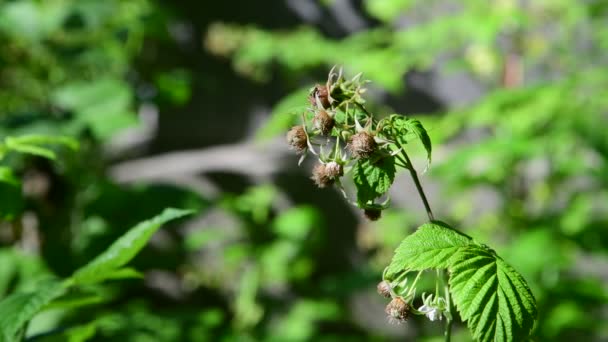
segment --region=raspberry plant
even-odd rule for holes
[[[385,268],[382,281],[378,285],[378,293],[391,300],[385,310],[391,322],[404,323],[411,314],[424,315],[433,321],[446,319],[444,338],[450,342],[452,322],[457,311],[476,341],[522,341],[529,337],[537,316],[537,309],[534,297],[524,278],[490,248],[445,223],[435,219],[416,170],[405,148],[412,142],[419,139],[427,153],[428,166],[431,160],[432,147],[430,137],[420,121],[396,114],[378,118],[368,110],[363,97],[366,83],[359,74],[349,80],[333,68],[325,85],[315,85],[309,95],[310,108],[302,117],[302,124],[294,127],[287,134],[288,143],[301,156],[300,162],[308,155],[313,155],[319,160],[313,171],[312,179],[319,188],[336,185],[347,199],[362,210],[368,219],[377,220],[390,203],[388,192],[399,169],[408,170],[426,210],[429,222],[419,227],[416,232],[405,238],[395,252],[391,263]],[[415,308],[416,286],[424,271],[435,270],[435,293],[421,295],[423,305]],[[357,191],[355,199],[351,201],[342,183],[347,176],[352,179]]]

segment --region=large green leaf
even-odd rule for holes
[[[353,169],[353,179],[357,189],[357,200],[359,204],[365,204],[381,196],[387,192],[394,180],[396,170],[393,157],[385,157],[378,160],[374,160],[370,159],[360,160],[356,163]]]
[[[405,238],[396,250],[393,258],[387,270],[386,276],[390,278],[406,269],[416,271],[431,268],[446,268],[451,264],[450,259],[455,257],[457,252],[463,247],[470,245],[472,241],[470,238],[449,228],[442,223],[438,222],[424,224],[414,233]]]
[[[486,248],[466,249],[462,257],[450,267],[450,286],[454,302],[463,320],[466,321],[475,339],[479,341],[520,341],[525,339],[529,334],[533,326],[537,313],[536,304],[531,291],[522,276],[499,257]]]
[[[40,283],[34,292],[18,292],[11,295],[0,302],[0,342],[11,342],[17,339],[17,335],[27,322],[33,318],[39,311],[54,299],[60,296],[65,292],[66,288],[62,282],[53,280]]]
[[[105,251],[85,266],[75,272],[71,279],[75,284],[92,283],[99,282],[111,278],[115,278],[119,269],[130,261],[141,250],[156,231],[166,222],[191,214],[193,211],[185,210],[181,210],[169,208],[164,210],[161,214],[151,219],[138,224],[117,240]]]
[[[520,341],[525,339],[531,332],[537,313],[536,303],[531,291],[522,276],[497,255],[492,249],[477,243],[470,238],[440,223],[432,223],[421,226],[416,232],[405,239],[398,248],[385,274],[389,279],[394,278],[399,272],[432,268],[449,270],[450,275],[449,284],[453,301],[462,318],[467,324],[475,340],[480,341]]]

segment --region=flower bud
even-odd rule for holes
[[[391,296],[391,288],[390,284],[386,281],[381,281],[383,282],[378,283],[377,288],[377,293],[386,298],[390,298]]]
[[[376,149],[377,145],[375,141],[373,136],[368,132],[362,131],[352,136],[348,145],[349,150],[355,158],[364,159],[370,157]]]
[[[295,126],[291,128],[291,129],[287,134],[287,141],[291,148],[295,150],[297,154],[301,154],[305,152],[308,146],[307,139],[307,135],[302,125],[298,125],[300,126]]]
[[[329,93],[327,86],[317,84],[312,91],[309,97],[310,102],[313,106],[317,106],[316,98],[318,97],[321,104],[323,108],[329,108],[330,106]]]
[[[366,208],[368,209],[364,209],[364,216],[371,221],[376,221],[381,217],[382,211],[382,210],[374,208]]]
[[[323,135],[327,135],[331,133],[331,131],[334,126],[335,122],[332,116],[331,116],[324,110],[320,110],[322,111],[317,112],[313,119],[313,123],[315,127],[316,128],[320,130]]]
[[[396,297],[386,306],[385,311],[390,321],[397,324],[404,322],[408,319],[410,311],[410,307],[408,303],[406,303],[402,298]]]
[[[319,188],[324,188],[333,184],[335,180],[343,175],[343,170],[342,165],[332,161],[326,164],[318,164],[314,167],[312,176],[311,178]]]

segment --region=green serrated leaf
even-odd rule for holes
[[[358,161],[353,168],[353,179],[357,188],[357,202],[360,204],[365,204],[383,195],[388,191],[394,180],[396,169],[393,157],[384,157],[378,160],[368,159]]]
[[[115,277],[120,268],[130,261],[141,250],[156,231],[165,223],[172,220],[191,214],[193,211],[185,210],[181,210],[169,208],[164,210],[161,214],[151,219],[138,224],[117,240],[104,252],[98,256],[92,261],[80,269],[75,272],[71,279],[74,284],[89,284],[98,282]]]
[[[447,269],[450,274],[449,282],[452,299],[463,321],[467,322],[468,327],[476,341],[520,341],[525,339],[530,333],[537,315],[536,303],[531,291],[522,276],[497,255],[493,250],[450,228],[442,223],[435,222],[421,226],[416,232],[405,239],[398,248],[385,274],[389,280],[404,271],[416,271],[432,268]]]
[[[16,340],[16,336],[26,323],[30,320],[44,307],[54,299],[62,295],[66,289],[62,282],[53,280],[40,283],[36,290],[31,292],[15,293],[9,296],[0,302],[0,341],[5,342],[11,342]]]
[[[386,276],[389,280],[394,276],[406,270],[422,270],[430,268],[447,268],[451,263],[451,259],[457,257],[457,252],[463,247],[470,245],[472,241],[470,238],[450,228],[446,225],[440,222],[426,223],[414,233],[405,238],[395,252],[392,260],[386,271]]]
[[[467,251],[471,255],[486,255],[474,263],[456,263],[449,268],[451,273],[450,284],[453,300],[462,318],[467,324],[474,337],[478,341],[520,341],[525,339],[530,333],[537,315],[536,303],[531,291],[522,276],[500,258],[484,248],[478,248],[477,252],[471,253]]]
[[[416,119],[412,119],[398,114],[393,114],[388,119],[389,125],[386,126],[385,130],[385,134],[388,134],[390,139],[394,139],[405,145],[413,139],[419,139],[426,151],[428,164],[430,165],[431,161],[432,147],[431,140],[426,130],[420,121]]]
[[[405,127],[409,133],[414,134],[421,142],[425,149],[427,153],[427,159],[429,165],[431,162],[432,147],[431,140],[426,130],[420,121],[415,119],[407,119],[405,122]]]

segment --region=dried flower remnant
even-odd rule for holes
[[[349,150],[355,158],[362,159],[369,158],[373,154],[377,147],[377,143],[375,141],[373,136],[369,132],[362,131],[352,136],[348,145]]]
[[[297,154],[302,154],[307,151],[308,145],[308,138],[304,126],[300,125],[298,126],[294,126],[287,134],[287,141],[291,148],[295,150]]]
[[[343,174],[343,169],[342,165],[336,162],[333,161],[326,164],[326,171],[329,177],[334,180],[342,176]]]
[[[313,119],[313,123],[316,129],[320,131],[322,135],[330,135],[331,131],[335,124],[334,118],[325,110],[321,110],[316,113]]]
[[[312,176],[311,178],[319,188],[324,188],[330,186],[334,183],[336,179],[343,175],[343,171],[341,165],[333,161],[326,164],[321,163],[316,165],[313,170]]]
[[[386,306],[385,311],[388,316],[389,321],[392,323],[399,324],[404,322],[408,319],[410,312],[410,305],[402,299],[400,297],[396,297]]]
[[[318,98],[320,105],[321,103],[322,108],[328,108],[331,106],[330,99],[330,95],[327,86],[317,84],[313,89],[309,97],[309,100],[312,106],[317,106],[317,100]]]
[[[377,286],[377,293],[386,298],[390,298],[391,296],[391,291],[392,289],[390,284],[386,281],[381,281]]]

